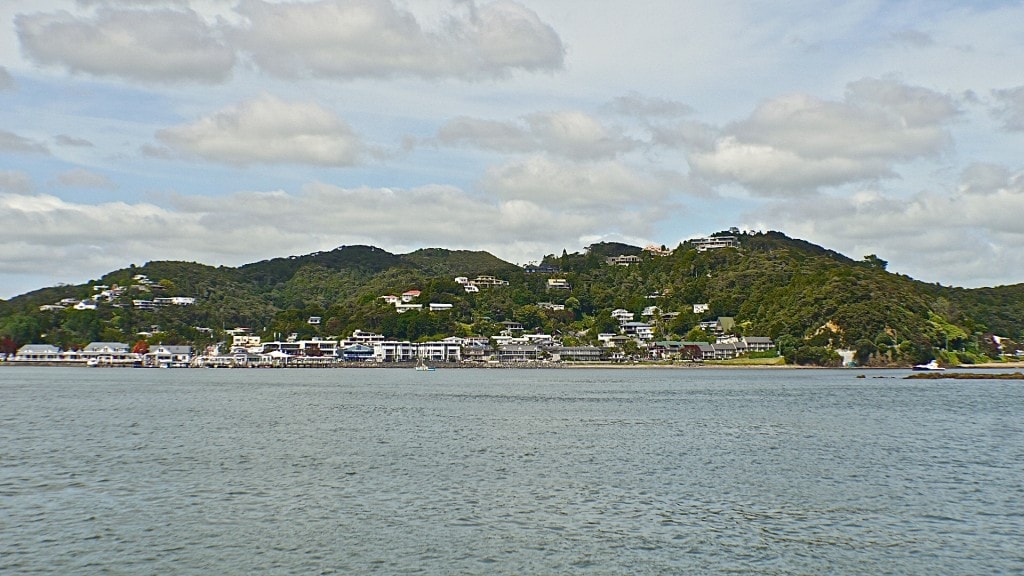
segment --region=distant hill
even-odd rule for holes
[[[610,312],[622,308],[655,325],[658,339],[706,337],[694,329],[700,321],[724,317],[735,318],[738,333],[771,337],[792,361],[834,362],[833,349],[853,349],[861,362],[906,364],[936,356],[965,363],[1015,349],[1024,338],[1024,285],[977,289],[943,287],[888,272],[884,261],[872,255],[860,260],[777,232],[737,235],[739,246],[700,252],[685,242],[669,254],[656,254],[628,244],[599,242],[581,253],[544,256],[547,273],[531,273],[486,252],[429,248],[402,255],[370,246],[343,246],[331,251],[261,261],[234,268],[163,260],[112,272],[86,285],[45,288],[0,303],[0,337],[7,346],[48,342],[68,349],[95,340],[182,342],[200,345],[226,340],[226,329],[245,327],[265,337],[338,337],[360,328],[412,340],[459,334],[495,335],[504,327],[499,322],[513,319],[529,329],[560,334],[569,343],[591,343],[599,332],[619,329]],[[452,304],[445,313],[411,312],[401,314],[379,297],[420,290],[418,302]],[[453,280],[458,276],[472,278],[491,275],[509,284],[468,292]],[[145,308],[134,302],[170,296],[195,297],[195,305]],[[624,266],[607,264],[606,258],[623,255],[639,256],[640,262]],[[72,302],[99,297],[96,309],[74,310]],[[121,286],[121,294],[103,299],[104,287]],[[547,279],[565,280],[552,290]],[[317,325],[308,323],[310,316],[322,319]]]

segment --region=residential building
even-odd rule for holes
[[[611,312],[611,316],[615,319],[621,324],[628,322],[633,321],[634,317],[634,313],[624,309],[616,309]]]
[[[16,354],[14,355],[13,360],[17,362],[55,362],[61,359],[60,355],[61,351],[59,347],[47,344],[26,344],[17,350]]]
[[[428,361],[435,362],[459,362],[462,358],[462,347],[457,343],[441,341],[425,342],[417,344],[417,354],[418,358]]]
[[[165,345],[161,344],[151,348],[144,356],[144,365],[152,367],[188,367],[193,359],[193,350],[191,346],[183,345]]]
[[[654,329],[652,325],[644,322],[626,322],[621,325],[623,334],[634,336],[639,339],[645,341],[653,339]]]
[[[704,238],[693,239],[689,241],[700,253],[704,251],[738,246],[738,240],[736,236],[715,236]]]
[[[561,272],[560,268],[551,265],[545,264],[536,265],[528,264],[523,267],[525,273],[539,273],[546,274],[557,273]]]
[[[472,284],[479,286],[505,286],[509,285],[509,282],[504,280],[499,279],[492,275],[481,275],[472,281]]]
[[[603,360],[604,348],[593,346],[577,346],[575,347],[555,347],[551,349],[552,360],[564,362],[595,362]]]
[[[628,266],[632,264],[637,264],[641,262],[641,258],[636,255],[620,255],[618,256],[606,258],[606,264],[613,265]]]
[[[417,357],[417,348],[415,344],[407,341],[386,340],[373,343],[374,356],[374,360],[379,363],[392,362],[413,362]]]
[[[567,280],[563,278],[548,278],[547,281],[547,290],[567,290],[571,289],[571,287]]]
[[[374,351],[373,347],[360,344],[354,344],[338,349],[338,355],[339,359],[346,362],[369,362],[374,360]]]
[[[775,349],[774,343],[770,337],[747,336],[742,339],[745,344],[748,352],[761,352],[770,351]]]
[[[536,345],[506,345],[500,347],[498,351],[498,358],[500,362],[507,363],[533,362],[539,360],[542,353],[541,347]]]

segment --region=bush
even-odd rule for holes
[[[841,365],[842,359],[838,353],[831,349],[820,346],[801,346],[785,356],[787,363],[802,365],[810,365],[828,367],[837,367]]]

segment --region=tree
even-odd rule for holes
[[[136,354],[147,354],[149,351],[149,343],[144,340],[138,340],[132,348],[132,352]]]
[[[882,270],[886,270],[888,262],[879,258],[874,254],[869,254],[864,257],[864,262],[871,268]]]
[[[863,365],[868,364],[872,355],[878,350],[874,343],[867,339],[862,339],[857,341],[855,349],[855,357],[858,364]]]
[[[691,342],[704,342],[713,343],[717,340],[715,336],[702,328],[698,325],[693,328],[685,335],[684,340]]]
[[[14,340],[8,336],[4,336],[0,341],[0,354],[4,354],[10,356],[16,354],[18,347]]]

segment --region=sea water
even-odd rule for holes
[[[1024,562],[1024,385],[1015,381],[911,381],[896,371],[642,369],[480,370],[323,369],[249,370],[66,369],[0,367],[0,574],[988,574],[1023,573]]]

